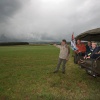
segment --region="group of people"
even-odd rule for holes
[[[81,58],[78,58],[79,62],[80,60],[82,64],[84,61],[84,59],[95,59],[99,57],[100,57],[100,47],[98,47],[96,42],[94,42],[88,41],[87,45],[85,45],[85,44],[80,41],[82,40],[77,40],[76,45],[77,50],[74,51],[76,57],[78,57],[80,56],[83,57],[83,60],[79,59]],[[54,44],[54,46],[60,49],[60,51],[58,63],[55,71],[53,72],[56,73],[60,70],[59,69],[62,62],[63,63],[62,66],[62,73],[65,74],[65,67],[66,63],[69,59],[70,53],[70,48],[67,43],[65,39],[63,41],[62,39],[61,45]]]
[[[87,45],[85,47],[85,44],[80,41],[82,40],[77,40],[76,48],[77,47],[78,48],[75,52],[76,55],[84,56],[84,59],[89,59],[87,58],[91,59],[89,58],[94,59],[95,59],[99,57],[100,55],[100,47],[96,45],[98,44],[95,42],[88,41]]]

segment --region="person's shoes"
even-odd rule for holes
[[[57,73],[59,71],[55,71],[52,73]]]
[[[65,71],[64,71],[61,73],[65,74]]]

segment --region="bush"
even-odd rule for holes
[[[8,42],[4,43],[0,43],[0,46],[6,46],[19,45],[29,45],[29,43],[27,42]]]

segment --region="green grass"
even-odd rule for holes
[[[56,48],[52,46],[11,46],[7,47],[0,47],[0,100],[100,100],[100,77],[96,78],[94,78],[86,74],[85,70],[82,69],[73,63],[73,58],[71,57],[66,66],[66,73],[65,75],[61,73],[61,69],[57,74],[53,74],[53,72],[57,64],[58,60],[59,49]]]

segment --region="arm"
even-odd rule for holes
[[[83,53],[87,52],[86,51],[86,46],[83,44],[82,43],[79,47],[77,44],[78,51],[77,49],[76,53],[84,52]]]
[[[77,50],[74,50],[74,51],[77,55],[79,52],[79,48],[77,44],[76,46]]]
[[[90,58],[95,59],[95,57],[98,52],[98,48],[96,48],[91,54],[91,55],[86,58]]]
[[[70,47],[68,45],[68,56],[70,53]]]
[[[55,44],[54,45],[55,47],[60,48],[62,46]]]
[[[70,48],[71,47],[67,46],[68,50],[68,56],[66,60],[68,61],[69,60],[70,52]]]

